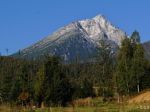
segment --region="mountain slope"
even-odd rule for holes
[[[52,34],[40,41],[29,47],[22,50],[17,53],[13,54],[14,57],[32,59],[37,59],[42,57],[45,55],[56,55],[61,57],[66,61],[72,61],[76,59],[78,57],[81,61],[85,61],[93,58],[97,52],[97,49],[99,45],[99,41],[102,39],[111,44],[112,51],[113,50],[117,49],[119,45],[120,46],[122,39],[126,38],[126,34],[122,31],[114,26],[108,21],[107,21],[105,17],[99,15],[91,19],[82,20],[80,21],[74,22],[66,26],[61,28]]]
[[[143,44],[143,45],[145,52],[146,58],[150,60],[150,41],[146,42]]]

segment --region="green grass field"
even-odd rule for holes
[[[41,109],[39,108],[33,109],[29,108],[15,107],[11,107],[8,105],[1,105],[0,108],[0,112],[150,112],[150,109],[147,108],[148,104],[134,104],[130,105],[126,104],[127,105],[123,104],[107,103],[103,103],[105,104],[100,104],[102,105],[91,107],[93,106],[79,107],[59,107],[45,108]],[[141,106],[141,110],[140,108]]]
[[[119,104],[115,102],[117,101],[111,102],[104,102],[103,103],[102,98],[94,98],[89,101],[91,101],[90,105],[84,106],[82,106],[79,104],[73,107],[69,106],[71,107],[50,107],[40,108],[36,108],[34,109],[25,107],[17,106],[11,106],[8,104],[6,104],[0,105],[0,112],[150,112],[150,103],[146,102],[148,103],[140,103],[136,104],[134,103],[130,104],[126,103],[121,103]],[[87,101],[87,99],[83,99],[83,101]]]

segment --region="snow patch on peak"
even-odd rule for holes
[[[104,20],[102,21],[106,21],[106,20],[105,16],[98,14],[100,15],[98,15],[93,18],[92,19],[96,21],[99,21],[97,22]]]
[[[100,39],[102,39],[104,34],[106,36],[107,36],[109,40],[111,40],[115,42],[116,44],[120,45],[122,40],[125,36],[125,33],[111,24],[103,15],[98,15],[94,17],[95,18],[83,20],[79,21],[79,22],[84,30],[85,30],[90,38],[96,42]]]
[[[61,36],[66,35],[71,32],[77,32],[75,31],[82,33],[86,39],[91,41],[92,42],[96,43],[100,41],[99,40],[107,37],[107,39],[113,41],[118,45],[120,45],[122,40],[125,36],[125,33],[111,24],[103,15],[99,15],[95,16],[95,17],[91,19],[87,19],[73,22],[66,26],[61,28],[55,32],[54,31],[53,35],[48,36],[46,40],[44,41],[48,42],[51,41],[56,40],[56,38],[63,37]]]
[[[111,44],[112,51],[114,51],[118,49],[118,44],[120,47],[121,42],[126,36],[126,34],[122,31],[114,26],[102,15],[98,15],[91,19],[87,19],[79,21],[74,22],[59,29],[57,31],[31,46],[21,51],[21,55],[17,53],[15,55],[19,57],[36,58],[42,57],[43,55],[48,54],[53,55],[57,55],[63,57],[66,61],[71,60],[76,58],[76,56],[81,56],[81,57],[83,60],[88,58],[92,56],[97,52],[97,47],[99,47],[99,40],[104,39],[108,42],[107,43]]]

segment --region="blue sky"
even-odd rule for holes
[[[36,42],[46,36],[50,34],[59,28],[70,23],[71,22],[87,18],[91,18],[99,14],[103,15],[116,26],[123,30],[130,35],[134,30],[138,30],[140,33],[142,42],[150,40],[150,0],[0,0],[0,50],[1,54],[6,55],[6,48],[10,49],[9,50],[9,54],[13,53],[30,45]]]

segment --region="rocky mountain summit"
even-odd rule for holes
[[[126,36],[125,32],[122,31],[118,28],[112,25],[105,17],[101,15],[97,15],[97,16],[91,19],[87,19],[79,21],[73,22],[70,24],[57,30],[57,31],[43,39],[36,43],[12,55],[19,58],[36,59],[43,57],[45,55],[54,55],[59,56],[65,60],[63,61],[72,61],[76,59],[78,57],[81,61],[85,61],[91,59],[95,56],[97,52],[97,48],[100,47],[99,42],[100,40],[104,40],[111,45],[112,50],[116,50],[121,44],[121,42]]]

